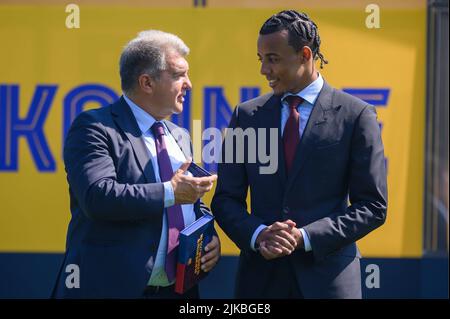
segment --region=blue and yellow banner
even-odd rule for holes
[[[194,120],[202,120],[204,128],[226,126],[235,105],[239,102],[270,91],[265,78],[258,73],[260,67],[256,54],[256,44],[259,28],[266,19],[281,9],[181,8],[164,9],[151,7],[90,5],[82,3],[80,7],[80,28],[67,28],[65,5],[34,6],[0,5],[0,201],[0,252],[63,252],[67,227],[70,218],[68,188],[62,159],[63,141],[72,120],[80,111],[107,105],[121,95],[118,62],[122,47],[142,30],[158,29],[177,34],[192,49],[188,59],[193,87],[185,102],[185,112],[173,120],[190,129]],[[375,105],[379,116],[388,168],[389,205],[387,223],[358,242],[363,255],[367,257],[420,257],[422,253],[422,227],[424,163],[426,10],[424,2],[423,7],[403,9],[389,8],[380,10],[380,28],[368,28],[366,24],[367,12],[357,9],[296,8],[307,12],[318,25],[322,41],[321,50],[329,62],[321,72],[327,82]],[[239,251],[222,232],[222,253],[234,255]],[[206,203],[210,202],[212,194],[205,196]]]

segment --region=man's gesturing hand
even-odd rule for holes
[[[206,177],[195,177],[184,175],[189,166],[191,161],[187,160],[175,173],[170,181],[172,185],[174,191],[175,199],[175,204],[191,204],[196,202],[200,198],[207,192],[211,190],[214,182],[217,178],[217,175],[214,175]]]

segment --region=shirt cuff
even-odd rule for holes
[[[304,248],[305,252],[308,252],[312,250],[309,237],[306,231],[302,228],[299,229],[302,234],[303,239],[304,243]]]
[[[252,250],[256,251],[255,245],[257,237],[258,237],[259,233],[267,227],[266,225],[262,224],[256,229],[251,239],[251,241],[250,246]]]
[[[164,208],[167,208],[173,206],[175,203],[175,197],[173,187],[170,181],[168,181],[163,183],[164,189]]]

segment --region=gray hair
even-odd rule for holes
[[[140,75],[147,74],[153,78],[158,80],[162,71],[166,69],[166,55],[169,50],[174,50],[184,57],[189,54],[189,49],[183,41],[176,35],[156,30],[141,31],[136,38],[132,40],[127,44],[122,52],[119,63],[120,69],[121,85],[122,89],[125,93],[133,90]]]

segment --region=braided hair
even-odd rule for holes
[[[324,64],[328,64],[328,62],[320,51],[320,44],[321,42],[317,26],[305,13],[300,13],[294,10],[284,10],[270,17],[262,26],[259,33],[262,35],[268,34],[284,30],[288,30],[288,44],[292,46],[297,52],[304,46],[308,46],[313,53],[314,60],[321,59],[320,66],[321,70]]]

